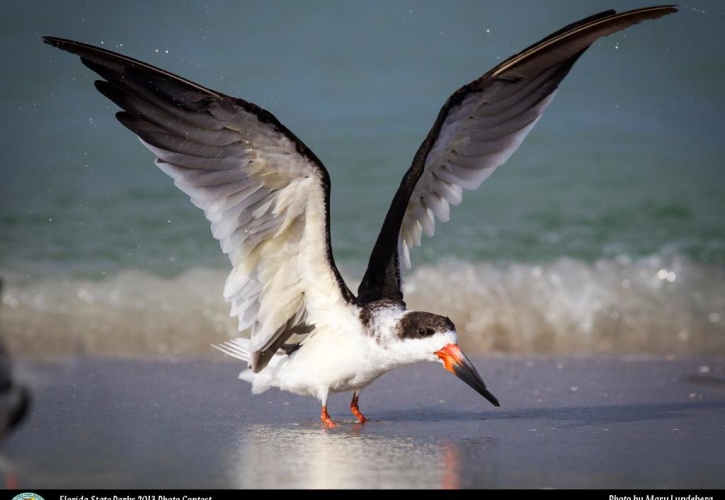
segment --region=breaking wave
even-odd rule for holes
[[[698,263],[681,256],[655,257],[634,260],[624,257],[591,263],[565,258],[546,264],[512,263],[502,265],[453,261],[418,267],[405,282],[406,299],[410,309],[427,310],[448,316],[456,323],[462,345],[470,352],[555,353],[648,353],[725,355],[725,268]],[[198,267],[172,279],[135,271],[125,271],[101,281],[53,277],[31,283],[8,274],[0,314],[0,330],[12,352],[25,357],[54,358],[88,354],[121,357],[213,357],[219,354],[208,346],[238,335],[235,319],[229,318],[229,306],[220,295],[227,271]],[[354,290],[358,283],[348,280]]]

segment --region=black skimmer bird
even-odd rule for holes
[[[456,92],[447,100],[405,174],[384,221],[356,296],[347,286],[335,265],[330,238],[330,176],[318,157],[271,113],[243,99],[231,97],[137,60],[104,49],[65,39],[45,37],[45,42],[81,57],[83,63],[102,77],[95,87],[123,110],[115,116],[157,156],[156,164],[205,214],[233,268],[222,293],[231,306],[231,316],[239,318],[239,330],[248,330],[251,338],[240,338],[215,347],[249,364],[240,375],[258,394],[272,387],[320,399],[323,424],[335,427],[325,408],[329,394],[352,391],[351,411],[362,423],[366,420],[358,408],[359,392],[389,370],[419,362],[438,361],[493,404],[500,405],[457,344],[456,328],[448,318],[427,312],[408,311],[403,299],[401,266],[410,267],[409,249],[420,244],[422,232],[432,237],[436,220],[448,222],[451,206],[461,203],[463,189],[474,190],[513,154],[551,102],[561,81],[594,41],[635,24],[676,12],[674,6],[656,6],[621,13],[606,11],[571,24],[508,59]]]

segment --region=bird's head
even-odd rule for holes
[[[405,314],[400,320],[398,328],[398,334],[401,341],[400,348],[406,350],[408,354],[417,357],[416,361],[424,361],[441,362],[446,369],[458,377],[484,397],[495,406],[500,406],[498,401],[488,389],[473,365],[457,345],[458,340],[455,326],[449,318],[430,313],[413,311]]]

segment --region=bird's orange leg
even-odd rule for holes
[[[359,395],[359,391],[354,391],[353,396],[350,407],[352,412],[358,419],[360,423],[364,423],[368,421],[362,414],[359,409],[358,403]]]
[[[332,420],[327,411],[326,406],[327,405],[323,405],[322,407],[321,418],[322,423],[328,428],[333,428],[337,427],[337,424]]]

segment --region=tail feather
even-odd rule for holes
[[[249,350],[250,339],[237,338],[219,345],[212,344],[211,346],[228,355],[246,362],[249,362],[251,354]]]
[[[289,357],[285,355],[275,355],[270,361],[263,371],[259,373],[255,373],[248,367],[240,373],[239,378],[252,384],[252,393],[259,394],[274,386],[278,387],[276,378],[280,368]],[[249,363],[252,354],[249,348],[250,340],[243,338],[237,338],[218,345],[210,345],[223,353]],[[275,354],[284,354],[281,350]]]

